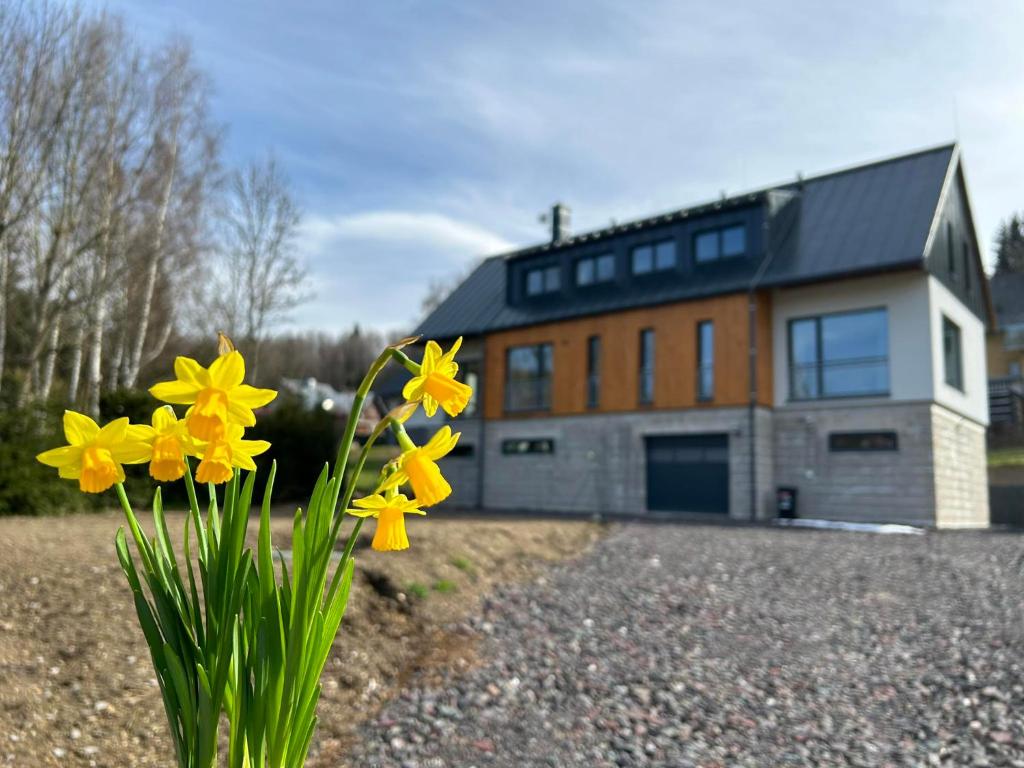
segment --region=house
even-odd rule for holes
[[[994,428],[1001,432],[1018,432],[1024,428],[1024,273],[1002,272],[994,275],[989,281],[996,321],[989,329],[987,344],[990,408],[990,418]]]
[[[984,331],[992,313],[959,148],[952,144],[787,183],[575,236],[565,230],[566,209],[555,207],[552,241],[487,259],[421,324],[416,333],[444,341],[463,335],[462,374],[479,392],[460,425],[461,455],[446,461],[446,473],[456,475],[454,504],[500,510],[575,511],[589,513],[692,513],[746,520],[774,517],[778,488],[795,489],[798,516],[953,527],[985,527],[989,519],[985,461],[987,399]]]

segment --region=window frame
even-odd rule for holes
[[[561,265],[557,263],[549,263],[549,264],[533,266],[523,269],[524,279],[523,283],[525,296],[530,299],[562,292],[562,285]],[[530,287],[531,276],[538,273],[540,277],[540,291],[532,291]],[[553,287],[549,286],[549,279],[551,275],[555,275],[555,283]]]
[[[958,324],[943,313],[942,318],[943,371],[943,378],[946,385],[952,387],[962,393],[965,393],[964,376],[962,329]],[[951,372],[950,363],[950,351],[947,347],[947,331],[953,331],[955,342],[955,370]],[[951,373],[956,373],[955,377],[951,378]]]
[[[695,265],[704,265],[746,256],[748,252],[748,227],[746,222],[741,221],[722,225],[700,229],[694,232],[691,239],[691,244],[693,255],[693,261]],[[737,252],[726,254],[724,247],[725,231],[738,230],[743,233],[743,249]],[[716,244],[715,257],[699,259],[697,243],[699,239],[709,235],[714,235]]]
[[[600,335],[590,335],[587,340],[587,351],[586,400],[586,408],[595,409],[600,407],[601,381],[601,355],[602,347]]]
[[[793,402],[810,402],[822,400],[860,399],[867,398],[883,398],[891,396],[891,362],[890,331],[887,305],[831,312],[788,318],[786,329],[787,355],[788,401]],[[880,312],[884,314],[886,322],[886,353],[884,357],[886,368],[886,389],[868,392],[829,394],[825,393],[825,367],[822,321],[827,318],[872,314]],[[813,320],[815,332],[816,395],[797,397],[795,390],[793,335],[794,324]],[[883,358],[862,358],[866,362],[881,360]]]
[[[552,388],[554,364],[553,352],[554,346],[552,342],[540,342],[532,344],[511,345],[505,348],[504,409],[506,413],[517,413],[539,411],[547,411],[551,409]],[[529,405],[513,407],[510,401],[511,393],[511,381],[510,376],[512,369],[510,362],[511,356],[516,350],[529,349],[534,350],[536,357],[535,371],[531,379],[536,387],[535,398]],[[545,372],[545,348],[547,348],[547,358],[551,363]]]
[[[629,250],[630,274],[635,277],[644,277],[677,270],[679,265],[679,247],[676,237],[665,237],[655,240],[647,241],[631,246]],[[672,262],[667,266],[658,266],[658,260],[659,248],[670,245],[672,248]],[[637,253],[643,249],[647,249],[650,253],[650,268],[642,271],[637,269]]]
[[[714,374],[715,342],[714,321],[710,319],[698,321],[696,328],[697,337],[696,350],[696,364],[697,384],[696,389],[698,402],[709,402],[714,400],[714,391],[715,387]],[[704,335],[702,331],[706,328],[710,329],[710,339],[709,360],[705,361]],[[709,374],[710,384],[706,392],[704,387],[706,370]]]
[[[589,288],[615,282],[617,275],[617,265],[614,251],[608,251],[578,258],[574,263],[573,275],[574,279],[574,285],[578,288]],[[580,281],[580,269],[585,264],[590,265],[592,277],[588,282]],[[601,278],[599,265],[603,261],[610,261],[612,266],[611,275]]]
[[[651,327],[640,329],[639,336],[639,348],[638,385],[637,389],[638,403],[645,406],[652,405],[655,399],[656,344],[655,328]],[[650,338],[649,350],[651,359],[647,359],[648,346],[645,341]]]

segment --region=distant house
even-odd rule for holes
[[[336,390],[328,384],[313,378],[292,379],[283,378],[280,386],[282,391],[289,394],[309,410],[319,409],[331,414],[340,425],[346,420],[351,410],[355,395],[354,391],[342,391]],[[372,391],[367,397],[356,428],[356,436],[365,437],[370,435],[385,413],[383,401]],[[271,405],[271,409],[285,401],[283,397]]]
[[[1010,428],[1019,429],[1024,427],[1024,273],[998,273],[991,278],[990,287],[996,319],[995,323],[989,330],[987,348],[991,422],[1001,429]]]
[[[462,454],[448,461],[445,471],[458,475],[456,504],[496,509],[609,513],[693,513],[747,520],[775,516],[777,488],[795,489],[799,516],[862,521],[894,521],[946,527],[986,526],[989,520],[985,462],[985,432],[988,419],[984,330],[992,315],[959,149],[949,145],[771,187],[575,236],[565,229],[566,209],[555,208],[552,241],[485,260],[421,325],[417,333],[444,341],[463,335],[462,372],[477,383],[479,401],[462,420]]]

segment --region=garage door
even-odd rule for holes
[[[651,436],[646,438],[647,494],[647,506],[649,510],[727,514],[729,502],[728,493],[729,478],[728,453],[728,436],[723,434]]]

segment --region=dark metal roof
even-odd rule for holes
[[[957,148],[952,144],[830,173],[575,236],[558,243],[547,243],[486,259],[417,329],[417,333],[438,338],[477,334],[489,331],[654,304],[747,290],[762,259],[744,259],[740,267],[706,270],[682,280],[667,280],[640,291],[615,291],[569,300],[510,306],[507,301],[506,276],[509,261],[535,255],[560,253],[601,241],[611,241],[644,230],[673,225],[729,210],[765,205],[771,214],[771,262],[758,283],[762,286],[779,286],[851,275],[922,266],[925,246],[945,179]]]
[[[1024,273],[999,273],[992,276],[990,283],[990,288],[999,328],[1013,324],[1024,323]]]

